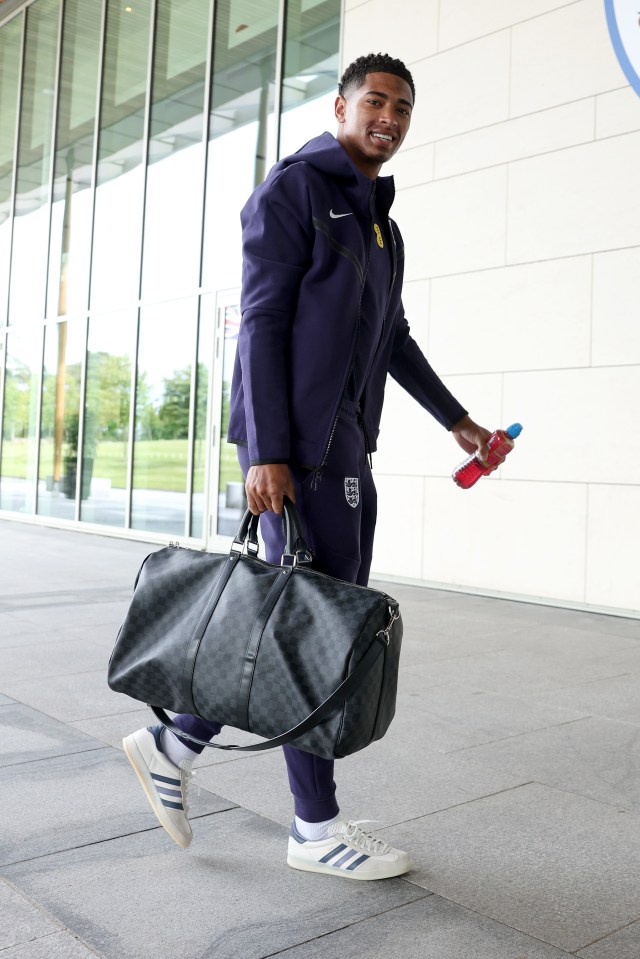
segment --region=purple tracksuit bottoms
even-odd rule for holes
[[[314,554],[314,568],[331,576],[367,586],[371,562],[377,506],[376,492],[366,452],[364,436],[358,422],[356,403],[345,402],[342,407],[323,474],[314,491],[311,487],[313,477],[310,472],[292,467],[297,507],[303,521],[307,542]],[[283,747],[296,815],[308,822],[320,822],[333,818],[339,812],[333,775],[334,762],[287,745]],[[264,512],[260,519],[261,534],[266,548],[266,558],[269,563],[279,564],[285,545],[282,517],[272,512]],[[220,732],[221,725],[182,713],[174,719],[180,728],[201,738],[211,739]],[[238,447],[238,458],[245,477],[249,468],[249,457],[246,447]],[[204,749],[185,740],[186,745],[198,752]]]

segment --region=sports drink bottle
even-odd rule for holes
[[[470,488],[483,476],[490,472],[492,468],[500,464],[504,458],[514,447],[514,441],[520,434],[522,430],[521,424],[515,423],[506,430],[496,430],[489,438],[487,442],[489,450],[486,460],[481,460],[476,452],[460,463],[451,476],[458,486],[464,489]]]

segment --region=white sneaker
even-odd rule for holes
[[[173,764],[162,751],[161,742],[162,725],[157,725],[140,729],[123,740],[124,751],[138,777],[153,810],[160,823],[176,843],[183,848],[187,847],[192,839],[192,832],[188,819],[187,791],[191,775],[191,761],[185,760],[179,767]]]
[[[411,861],[407,853],[394,848],[385,841],[360,828],[359,822],[349,821],[340,821],[331,826],[329,838],[316,841],[305,840],[293,823],[289,840],[287,861],[290,866],[300,870],[325,873],[358,880],[372,880],[389,878],[405,874],[411,867]]]

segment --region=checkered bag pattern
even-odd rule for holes
[[[280,577],[280,569],[257,560],[244,557],[232,574],[233,589],[224,590],[200,643],[193,675],[193,697],[197,712],[204,718],[239,728],[246,728],[246,705],[239,697],[245,654],[257,612],[262,606],[276,578]]]
[[[329,696],[359,661],[375,638],[377,630],[384,629],[388,621],[388,601],[381,593],[352,585],[305,568],[295,569],[266,626],[257,655],[254,678],[249,704],[250,730],[269,737],[278,735],[300,722]],[[344,707],[293,744],[299,748],[329,758],[355,751],[349,748],[349,743],[358,742],[358,749],[372,741],[379,698],[382,669],[379,661],[365,681],[366,690],[355,692],[360,704],[367,703],[367,710]],[[395,687],[391,692],[395,701]]]
[[[192,699],[199,716],[272,738],[297,725],[327,699],[356,666],[390,620],[389,604],[396,605],[385,593],[343,582],[300,565],[290,572],[280,593],[283,569],[246,554],[239,558],[212,611],[209,606],[229,557],[170,547],[149,555],[141,568],[128,614],[122,626],[109,665],[109,686],[134,698],[177,712],[193,712]],[[393,626],[391,641],[357,690],[330,717],[293,743],[298,747],[329,759],[348,755],[385,734],[394,712],[402,629],[400,619]]]
[[[148,555],[139,571],[131,604],[119,632],[109,665],[108,681],[111,688],[146,703],[162,704],[165,708],[178,712],[188,708],[189,698],[184,696],[183,669],[187,646],[227,557],[172,547],[167,547]]]

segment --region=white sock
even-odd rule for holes
[[[161,743],[162,749],[168,760],[178,767],[183,761],[193,761],[199,754],[192,750],[179,740],[174,733],[165,728],[161,734]]]
[[[331,819],[316,823],[309,823],[295,816],[295,825],[297,830],[306,840],[313,841],[321,840],[329,837],[329,827],[340,820],[340,815],[337,815]]]

